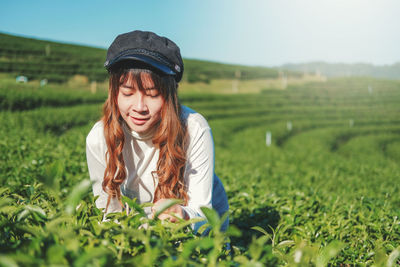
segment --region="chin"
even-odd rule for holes
[[[133,123],[129,123],[128,125],[131,130],[139,134],[145,134],[151,131],[156,129],[152,129],[158,125],[152,121],[147,121],[145,124],[141,125],[137,125]]]
[[[137,133],[141,134],[146,132],[148,131],[148,127],[145,127],[137,126],[136,125],[132,128],[131,129]]]

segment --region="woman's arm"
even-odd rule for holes
[[[214,171],[214,148],[211,130],[206,123],[204,118],[201,117],[207,126],[202,128],[197,125],[189,129],[190,141],[189,148],[187,152],[187,159],[185,173],[185,179],[188,189],[189,200],[187,205],[175,205],[159,215],[159,219],[164,220],[168,219],[172,222],[176,221],[175,217],[170,215],[172,214],[180,218],[186,219],[186,220],[194,218],[205,218],[205,217],[200,208],[203,207],[212,207],[212,194]],[[152,208],[153,216],[157,208],[167,199],[159,199]],[[192,224],[192,228],[196,231],[206,222],[204,221]]]
[[[214,171],[214,147],[212,134],[207,122],[200,114],[196,113],[194,115],[193,121],[188,123],[189,138],[190,140],[187,155],[187,160],[185,174],[185,182],[187,183],[189,200],[186,206],[182,207],[187,214],[189,218],[205,218],[205,217],[200,208],[205,207],[212,208],[212,195]],[[199,227],[205,223],[205,221],[191,225],[196,232]]]

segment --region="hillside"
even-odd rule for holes
[[[366,76],[378,78],[395,79],[400,79],[400,62],[392,65],[375,66],[375,65],[361,63],[355,64],[332,63],[320,62],[309,62],[311,63],[297,64],[286,64],[282,66],[282,69],[293,71],[297,71],[310,74],[318,73],[325,76],[330,77],[337,77],[362,76]]]
[[[30,79],[47,79],[52,82],[65,82],[72,76],[78,74],[87,76],[92,81],[104,81],[107,77],[107,73],[103,65],[107,51],[104,49],[78,45],[67,44],[22,37],[0,33],[0,72],[26,76]],[[190,82],[208,82],[212,79],[228,79],[237,78],[242,80],[268,78],[274,78],[278,77],[278,70],[264,67],[256,67],[233,65],[190,59],[184,59],[185,69],[183,80]]]
[[[105,79],[106,74],[102,65],[102,62],[105,57],[105,50],[103,49],[74,45],[64,44],[53,42],[20,37],[4,34],[0,34],[0,72],[12,73],[16,75],[22,75],[26,76],[30,79],[47,79],[53,82],[65,82],[70,77],[76,74],[81,74],[86,76],[91,80],[101,81]]]

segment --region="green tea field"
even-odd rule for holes
[[[286,89],[268,89],[256,94],[207,94],[186,92],[180,96],[182,103],[204,115],[212,128],[216,153],[215,169],[225,186],[230,204],[230,229],[226,232],[219,232],[220,218],[211,210],[204,210],[212,230],[209,237],[191,233],[188,221],[175,224],[145,218],[141,205],[127,198],[122,199],[133,209],[131,213],[112,214],[109,222],[102,222],[102,212],[95,207],[86,164],[85,138],[94,123],[100,118],[102,103],[106,97],[104,92],[92,93],[47,85],[43,87],[12,82],[0,82],[0,180],[0,266],[324,266],[399,266],[400,259],[400,82],[365,78],[337,78],[323,82],[291,86]],[[139,227],[147,223],[147,228]]]

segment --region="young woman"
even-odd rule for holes
[[[149,202],[154,204],[153,208],[144,209],[150,218],[156,209],[167,199],[182,199],[182,205],[175,205],[159,216],[161,220],[177,221],[175,216],[185,219],[198,218],[205,218],[200,208],[204,206],[214,208],[221,216],[229,210],[226,194],[220,179],[214,174],[214,150],[211,130],[206,120],[198,113],[180,104],[177,95],[178,82],[181,80],[184,66],[178,46],[170,40],[151,32],[133,31],[118,36],[108,49],[105,66],[109,72],[109,88],[108,97],[104,105],[102,119],[96,123],[87,136],[86,145],[88,167],[94,195],[99,196],[95,203],[98,208],[103,209],[105,213],[122,211],[121,195],[136,198],[139,203]],[[195,231],[205,222],[191,225]],[[222,231],[228,227],[228,219],[222,225]]]

